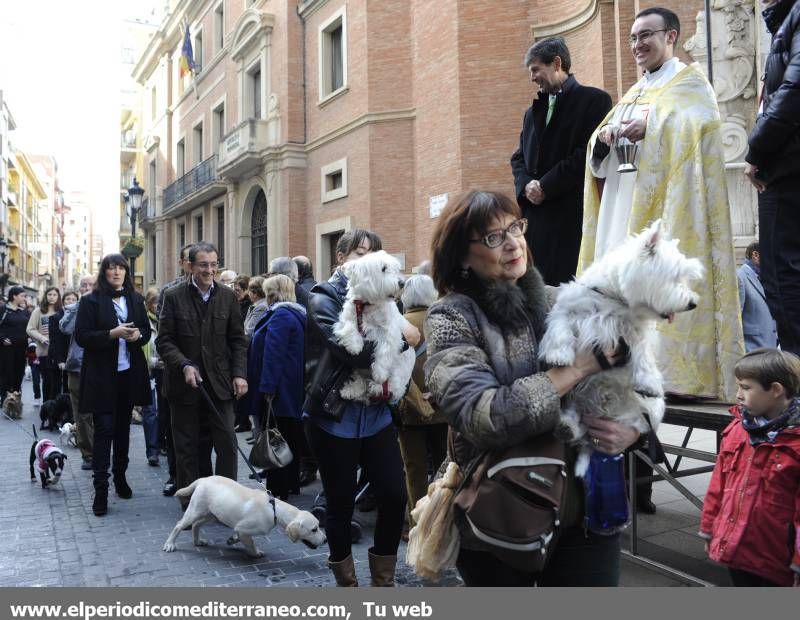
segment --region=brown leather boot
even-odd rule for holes
[[[351,554],[346,558],[338,562],[332,562],[328,559],[328,566],[333,573],[338,587],[357,587],[358,584],[355,572],[354,562]]]
[[[371,577],[371,586],[376,587],[394,587],[394,582],[395,568],[397,560],[397,555],[383,556],[373,554],[373,549],[368,549],[368,556],[369,566]]]

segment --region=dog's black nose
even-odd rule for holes
[[[690,301],[688,305],[688,310],[692,310],[696,308],[697,306],[696,302]]]

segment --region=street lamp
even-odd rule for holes
[[[128,190],[126,199],[128,214],[130,218],[131,230],[131,240],[135,239],[136,234],[136,230],[135,226],[137,217],[142,205],[144,191],[140,186],[135,176],[133,184]],[[131,268],[131,278],[135,279],[135,256],[130,256]]]

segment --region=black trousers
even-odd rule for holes
[[[488,587],[493,586],[518,587],[541,586],[614,587],[618,585],[620,570],[620,535],[604,536],[585,531],[580,525],[563,531],[551,558],[544,571],[538,574],[521,571],[502,562],[489,553],[461,548],[457,561],[457,567],[466,586]]]
[[[171,425],[171,412],[168,399],[162,394],[163,369],[156,368],[151,371],[156,383],[157,404],[158,416],[158,423],[159,445],[163,445],[167,453],[169,478],[174,480],[176,473],[176,460]]]
[[[94,488],[107,486],[109,475],[109,465],[114,476],[124,476],[129,462],[128,458],[132,407],[130,387],[129,371],[124,371],[117,374],[117,395],[112,410],[92,413],[94,432],[92,460]]]
[[[220,415],[210,410],[206,402],[201,400],[193,404],[187,404],[170,401],[171,422],[176,461],[176,483],[179,488],[184,488],[198,478],[211,473],[205,470],[209,461],[209,452],[201,446],[201,427],[207,427],[211,437],[211,442],[216,453],[215,474],[237,480],[236,440],[234,430],[233,400],[220,401],[211,396]]]
[[[782,350],[800,355],[800,180],[793,178],[779,181],[758,195],[759,214],[760,276],[770,311],[777,324],[777,330]]]
[[[21,385],[24,377],[26,360],[24,346],[5,346],[0,344],[0,382],[2,386],[0,389],[0,402],[3,401],[7,392],[16,391],[21,391]]]
[[[311,421],[305,423],[306,436],[310,446],[317,459],[323,486],[327,499],[326,532],[330,553],[330,561],[337,562],[347,558],[351,553],[351,520],[353,515],[357,485],[357,469],[359,465],[364,468],[377,502],[377,515],[372,552],[378,555],[396,555],[401,535],[405,515],[406,497],[403,464],[400,453],[396,429],[391,425],[371,437],[356,439],[339,438],[324,431]]]
[[[778,584],[753,573],[738,569],[728,568],[733,586],[738,587],[778,587]]]
[[[295,418],[272,416],[273,424],[285,438],[293,454],[293,459],[287,466],[269,471],[267,476],[268,486],[271,492],[280,499],[288,500],[289,494],[299,494],[300,456],[300,445],[305,442],[303,424],[300,419]]]
[[[63,385],[62,373],[57,367],[53,368],[48,357],[42,357],[40,360],[40,368],[42,376],[42,391],[43,401],[55,399],[57,395],[61,392]]]

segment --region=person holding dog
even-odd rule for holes
[[[452,455],[463,473],[486,450],[512,446],[534,436],[553,432],[559,424],[562,398],[583,379],[601,370],[600,360],[590,351],[579,352],[572,366],[544,369],[538,361],[538,349],[555,289],[547,289],[534,265],[524,236],[527,225],[517,204],[504,194],[474,190],[450,201],[440,216],[432,237],[433,278],[441,298],[429,308],[424,325],[428,358],[424,366],[426,384],[432,399],[451,425]],[[567,445],[567,497],[560,514],[560,534],[545,569],[538,573],[513,567],[483,547],[463,520],[458,521],[461,539],[457,567],[466,586],[617,586],[620,560],[619,533],[605,537],[583,529],[583,488],[574,475],[575,449]],[[639,440],[639,431],[610,420],[583,417],[596,451],[616,456]],[[611,367],[618,361],[615,352],[603,352],[604,362]]]
[[[20,392],[22,382],[25,372],[27,337],[27,328],[29,317],[25,310],[25,289],[20,286],[14,286],[9,289],[5,306],[0,312],[0,381],[3,385],[0,389],[0,406],[4,402],[6,395],[10,392]]]
[[[80,371],[79,412],[92,414],[94,430],[92,463],[94,488],[93,513],[97,516],[105,515],[108,508],[108,470],[110,465],[116,493],[122,499],[132,498],[132,491],[126,479],[129,456],[131,413],[133,406],[150,404],[151,398],[150,382],[143,347],[150,340],[151,332],[142,296],[135,290],[127,259],[119,254],[109,254],[102,259],[93,292],[81,298],[75,322],[74,334],[76,343],[84,349],[82,366]]]
[[[680,33],[680,21],[673,11],[656,6],[638,12],[629,34],[630,50],[643,75],[605,118],[590,139],[585,180],[583,234],[579,264],[579,274],[629,237],[662,218],[673,238],[680,239],[682,252],[703,262],[708,294],[701,295],[697,308],[669,323],[658,323],[652,350],[664,379],[664,392],[687,398],[711,398],[733,403],[736,391],[732,368],[744,351],[741,321],[738,305],[732,229],[726,180],[725,163],[719,110],[713,88],[698,64],[686,65],[674,54]]]
[[[736,365],[734,371],[738,386],[737,405],[730,409],[734,419],[723,432],[719,453],[704,501],[699,535],[706,540],[706,550],[710,559],[727,566],[734,586],[800,586],[800,433],[800,358],[789,352],[762,348],[747,353]]]
[[[338,267],[329,280],[313,286],[309,298],[305,349],[306,399],[303,407],[306,437],[317,461],[327,502],[326,530],[330,551],[328,563],[339,587],[358,586],[351,549],[351,525],[357,488],[357,472],[360,465],[365,470],[377,501],[378,514],[373,544],[368,553],[372,586],[392,586],[404,519],[406,500],[402,459],[389,405],[383,401],[368,405],[359,402],[342,400],[337,391],[356,369],[368,369],[372,363],[374,345],[367,341],[361,354],[351,356],[332,333],[347,295],[347,278]],[[368,230],[355,229],[343,234],[335,246],[338,266],[383,248],[380,236]],[[408,324],[403,334],[410,345],[417,345],[420,332]],[[332,415],[330,411],[338,411],[341,415]]]

